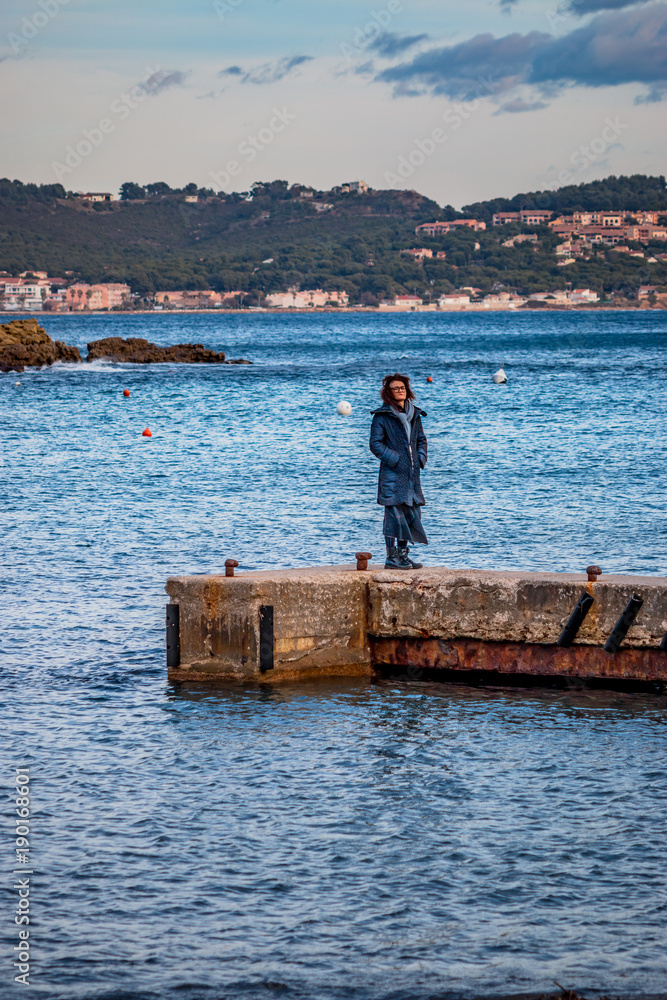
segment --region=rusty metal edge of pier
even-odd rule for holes
[[[405,668],[408,677],[417,679],[421,673],[434,677],[440,672],[450,680],[456,680],[456,675],[479,673],[540,678],[575,678],[579,680],[656,682],[661,685],[667,682],[667,654],[659,649],[647,648],[625,648],[612,655],[600,647],[585,645],[563,648],[556,645],[459,639],[445,640],[435,638],[419,639],[399,639],[370,636],[371,660],[375,671],[387,668]]]

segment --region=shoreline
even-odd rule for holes
[[[279,315],[302,316],[348,314],[409,315],[446,315],[502,313],[516,315],[549,312],[566,312],[617,311],[628,312],[667,311],[664,306],[650,304],[645,306],[584,303],[576,305],[548,305],[530,308],[515,308],[497,307],[436,309],[423,308],[414,310],[397,308],[355,307],[299,309],[265,308],[237,309],[183,309],[163,311],[145,310],[90,310],[69,312],[15,311],[4,312],[0,310],[0,317],[9,319],[48,318],[55,316],[77,317],[84,316],[138,316],[215,315]]]

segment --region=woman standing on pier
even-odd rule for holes
[[[425,467],[427,459],[427,442],[420,419],[427,414],[414,405],[415,398],[407,376],[397,373],[384,377],[380,393],[384,405],[374,411],[370,437],[370,450],[380,461],[377,503],[385,507],[383,531],[387,549],[385,568],[405,569],[420,568],[422,564],[410,560],[408,544],[416,542],[429,544],[422,526],[419,508],[425,504],[420,482],[420,470]]]

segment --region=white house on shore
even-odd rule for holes
[[[344,291],[326,291],[319,289],[314,290],[292,291],[276,293],[272,293],[266,296],[267,305],[271,308],[292,308],[299,309],[332,306],[347,306],[349,299],[348,293]]]
[[[557,304],[576,304],[595,303],[599,301],[599,297],[597,293],[589,289],[578,288],[570,291],[564,290],[557,290],[530,294],[529,299],[535,301],[547,301]]]
[[[468,293],[458,292],[457,293],[447,294],[443,294],[438,300],[438,305],[440,309],[461,309],[470,305],[470,296]]]
[[[393,300],[380,302],[379,308],[385,310],[415,311],[423,306],[423,300],[419,297],[415,295],[397,295]]]

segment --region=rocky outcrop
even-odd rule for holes
[[[35,318],[30,319],[12,320],[8,324],[0,325],[0,371],[4,372],[15,371],[22,372],[26,366],[40,366],[52,364],[56,361],[73,362],[82,362],[78,348],[69,346],[59,341],[54,341],[38,323]]]
[[[54,341],[38,323],[36,319],[11,320],[8,324],[0,326],[0,372],[23,371],[26,366],[40,366],[52,364],[56,361],[69,362],[82,362],[79,349],[58,341]],[[201,344],[181,344],[165,347],[158,346],[140,338],[110,337],[89,343],[87,362],[102,359],[118,362],[141,363],[159,363],[163,362],[225,364],[252,364],[244,359],[226,359],[224,352],[219,352],[206,348]]]
[[[181,344],[164,347],[153,344],[142,338],[132,338],[111,337],[88,343],[87,362],[102,359],[117,362],[142,363],[142,364],[171,362],[184,363],[233,364],[251,364],[244,359],[227,360],[224,353],[205,348],[202,344]]]

